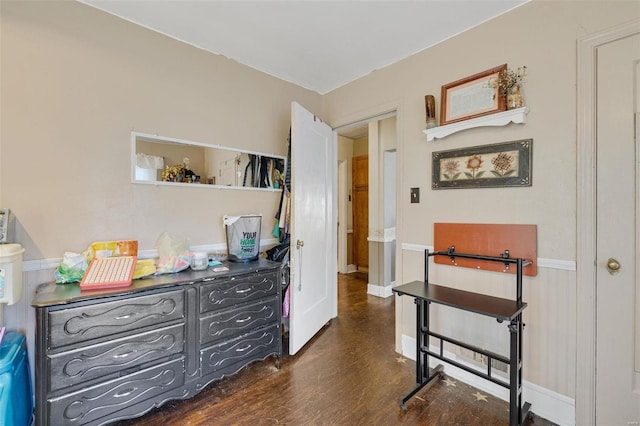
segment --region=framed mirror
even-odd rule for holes
[[[231,188],[274,191],[282,188],[286,166],[286,157],[277,155],[250,151],[136,132],[132,132],[132,183],[162,185],[203,185],[220,188]]]

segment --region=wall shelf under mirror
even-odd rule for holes
[[[136,132],[132,132],[132,158],[132,183],[175,186],[208,187],[227,189],[235,189],[277,191],[281,190],[287,163],[286,157],[269,153],[264,153],[211,144]]]
[[[472,128],[488,126],[504,126],[512,122],[517,124],[526,123],[526,115],[529,111],[529,107],[524,107],[483,116],[454,123],[423,130],[427,137],[427,141],[432,141],[438,138],[443,138],[457,132]]]

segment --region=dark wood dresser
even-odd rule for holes
[[[170,400],[190,398],[212,382],[233,374],[252,362],[274,356],[279,367],[282,355],[281,326],[280,264],[261,259],[250,263],[230,263],[228,271],[189,271],[135,280],[130,288],[114,290],[81,291],[78,284],[44,284],[38,287],[32,303],[36,310],[35,397],[35,425],[99,425],[138,416]]]

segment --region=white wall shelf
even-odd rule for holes
[[[423,131],[427,137],[427,141],[432,141],[437,138],[443,138],[457,132],[472,128],[490,126],[504,126],[512,122],[518,124],[526,122],[526,115],[529,111],[529,107],[524,107],[471,119],[429,129]]]

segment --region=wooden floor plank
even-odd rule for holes
[[[400,410],[399,398],[408,392],[415,382],[415,363],[395,352],[395,327],[394,298],[380,298],[366,294],[367,278],[361,274],[339,275],[339,316],[321,330],[308,345],[294,356],[285,356],[279,371],[273,359],[252,364],[234,376],[213,384],[190,400],[170,402],[140,418],[120,422],[119,425],[188,425],[192,426],[229,425],[390,425],[404,424],[439,425],[508,425],[508,406],[506,402],[450,378],[420,392],[408,402],[407,412]],[[535,416],[526,424],[545,426],[554,424]]]

